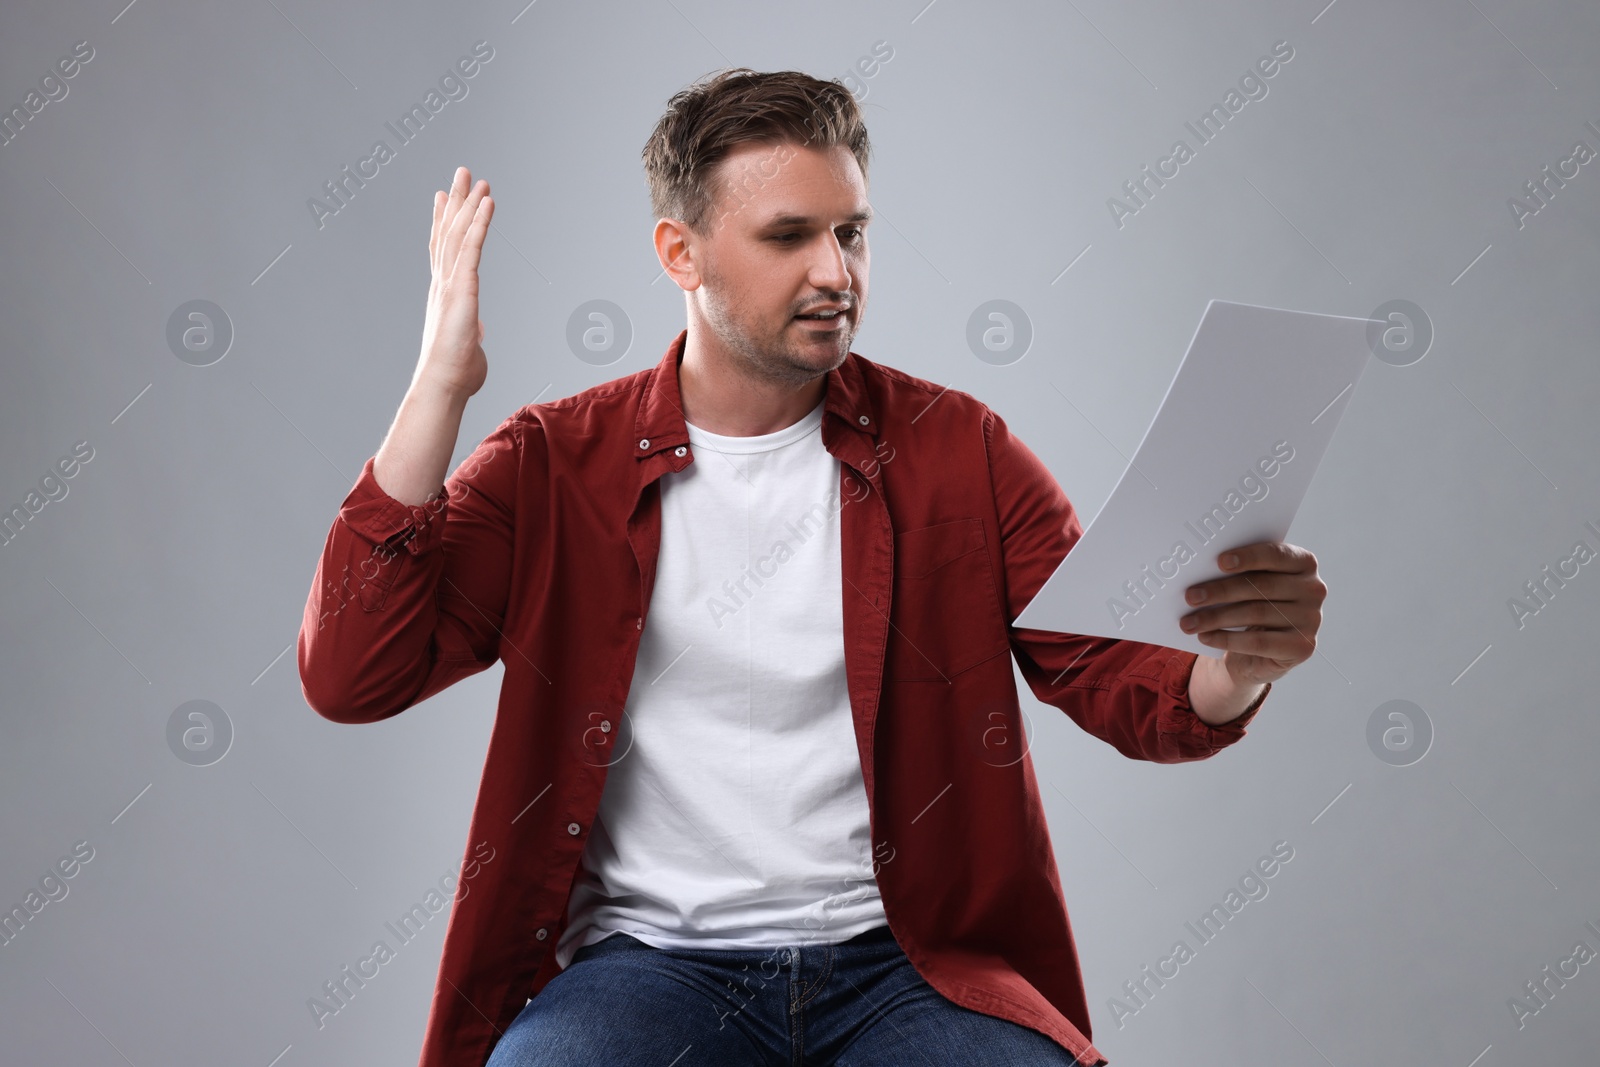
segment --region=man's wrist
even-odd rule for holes
[[[421,395],[448,408],[464,410],[474,393],[474,392],[450,380],[431,373],[425,373],[420,366],[406,392]]]
[[[1201,720],[1211,726],[1227,725],[1249,714],[1260,706],[1271,687],[1271,683],[1239,684],[1229,676],[1222,660],[1197,654],[1191,673],[1188,694],[1190,707]]]

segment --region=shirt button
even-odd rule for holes
[[[540,928],[536,933],[536,939],[542,941],[546,939],[548,935],[548,931],[547,928]]]
[[[641,616],[636,619],[636,629],[642,630],[642,624],[643,620]]]
[[[642,439],[639,443],[639,448],[642,450],[648,448],[649,444],[649,439]]]
[[[580,826],[575,822],[568,824],[567,831],[569,834],[575,836],[579,834],[580,830]]]
[[[858,419],[859,423],[864,426],[870,422],[869,417],[865,415],[861,415]]]
[[[609,720],[601,720],[600,729],[604,732],[608,732],[612,729]]]
[[[687,450],[686,446],[678,446],[674,451],[675,456],[681,457],[687,454]]]

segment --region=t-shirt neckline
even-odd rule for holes
[[[727,454],[748,454],[771,451],[796,442],[820,428],[826,400],[819,402],[810,412],[791,425],[767,434],[748,436],[729,436],[716,434],[686,422],[686,427],[690,441],[696,447]]]

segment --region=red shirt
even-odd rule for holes
[[[1227,725],[1207,726],[1187,703],[1188,679],[1197,654],[1155,645],[1011,627],[1083,531],[1072,505],[1043,463],[979,400],[851,354],[827,376],[821,441],[839,461],[844,655],[882,904],[893,933],[921,977],[952,1002],[1042,1031],[1086,1065],[1108,1062],[1093,1045],[1085,991],[1031,758],[1026,754],[1012,656],[1034,694],[1130,758],[1169,763],[1206,758],[1241,738],[1260,703]],[[347,724],[384,720],[500,660],[505,673],[468,840],[466,896],[457,896],[449,920],[419,1067],[482,1067],[503,1030],[554,975],[569,893],[617,745],[660,548],[660,476],[692,463],[676,373],[687,331],[680,332],[657,366],[510,415],[449,478],[438,501],[408,508],[378,487],[369,458],[329,532],[303,619],[297,653],[304,698],[322,717]]]

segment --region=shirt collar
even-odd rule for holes
[[[688,435],[683,414],[678,370],[688,333],[686,327],[674,339],[646,381],[638,410],[632,452],[637,459],[647,459],[663,450],[688,444]],[[851,351],[842,364],[827,373],[824,402],[824,422],[830,413],[853,430],[875,436],[878,431],[878,420],[865,386],[859,357]]]

